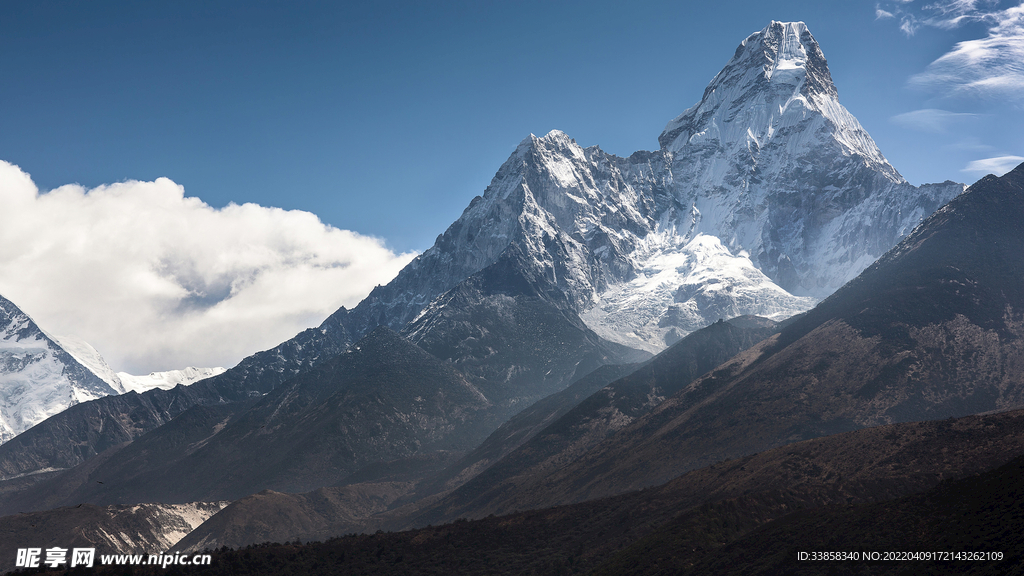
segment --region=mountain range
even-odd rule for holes
[[[552,466],[535,457],[516,466],[516,458],[506,458],[506,475],[486,481],[490,492],[481,497],[471,481],[433,508],[455,506],[456,516],[481,517],[487,514],[570,503],[661,484],[692,469],[797,441],[876,425],[963,416],[1024,405],[1024,389],[1020,388],[1022,354],[1019,312],[1024,302],[1018,279],[1024,276],[1024,239],[1017,224],[1024,215],[1024,166],[1001,177],[986,177],[934,214],[891,251],[832,296],[769,337],[695,379],[582,454],[552,458]],[[544,436],[574,425],[570,414],[546,428]],[[643,373],[639,371],[602,391],[606,397]],[[676,369],[659,376],[664,383],[677,376]],[[585,437],[582,430],[569,436],[575,443]],[[519,452],[538,450],[526,442]],[[451,514],[433,520],[454,518]]]
[[[774,22],[745,39],[696,104],[668,123],[655,150],[620,158],[556,132],[525,139],[458,219],[391,282],[276,348],[248,357],[235,367],[190,385],[109,396],[74,405],[0,444],[0,511],[41,513],[60,506],[233,501],[179,543],[185,549],[413,528],[468,518],[479,519],[410,533],[357,537],[337,545],[380,570],[366,550],[387,548],[416,558],[415,542],[460,541],[494,563],[507,556],[526,573],[542,559],[557,568],[673,573],[712,563],[710,553],[729,543],[755,550],[756,527],[785,518],[796,509],[890,500],[997,467],[1024,452],[1017,413],[970,416],[1024,406],[1022,328],[1024,255],[1024,167],[965,186],[953,182],[913,187],[889,164],[858,121],[841,105],[822,51],[804,24]],[[53,342],[0,299],[9,322],[4,342]],[[684,561],[669,551],[682,546],[694,553]],[[82,367],[82,378],[99,386],[105,382]]]

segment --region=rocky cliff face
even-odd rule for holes
[[[103,554],[159,554],[167,551],[182,538],[226,506],[229,502],[196,502],[176,505],[157,504],[119,505],[102,507],[86,504],[41,512],[16,514],[0,518],[0,569],[13,572],[18,549],[33,546],[57,546],[70,550],[76,547],[96,548],[96,565]]]

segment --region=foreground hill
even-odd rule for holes
[[[676,519],[640,541],[594,572],[597,576],[713,574],[730,575],[819,574],[984,574],[999,575],[1019,573],[1024,557],[1024,485],[1024,457],[1017,457],[1000,468],[954,481],[948,480],[925,492],[879,503],[839,504],[797,511],[776,521],[754,528],[737,540],[724,546],[709,546],[690,554],[680,553],[680,546],[693,546],[693,528]],[[757,499],[742,497],[706,509],[706,518],[734,520],[736,526],[755,524],[748,504]],[[858,553],[858,557],[833,560],[800,560],[799,552],[836,552]],[[704,537],[723,535],[712,528]]]
[[[642,573],[663,569],[670,573],[682,564],[714,560],[724,546],[757,537],[759,526],[771,527],[801,510],[819,509],[827,516],[831,507],[882,501],[888,509],[902,505],[893,499],[938,488],[950,495],[975,481],[973,521],[980,526],[992,520],[987,507],[1019,507],[1019,502],[999,492],[989,494],[970,476],[995,468],[1024,453],[1024,411],[958,419],[889,425],[806,441],[695,471],[656,488],[578,504],[408,531],[336,538],[319,544],[256,547],[217,554],[211,567],[181,574],[289,574],[298,572],[332,574],[534,574],[585,573],[606,564],[609,573],[618,573],[624,565]],[[907,518],[927,518],[943,509],[929,505],[905,508]],[[999,530],[1020,531],[1020,516],[1008,515]],[[998,532],[989,532],[987,546],[993,549],[1003,543]],[[817,538],[836,537],[844,528],[836,523]],[[1008,558],[1024,550],[1012,549],[1012,538],[1003,549]],[[314,532],[290,538],[321,539],[324,535]],[[955,544],[958,533],[951,529],[947,539]],[[859,546],[859,541],[844,540],[846,546]],[[1006,562],[991,567],[1007,569]],[[765,558],[782,554],[777,549]],[[183,549],[197,534],[180,545]]]

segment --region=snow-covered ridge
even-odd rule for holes
[[[46,334],[58,344],[76,360],[85,367],[108,384],[119,394],[126,391],[118,375],[106,362],[100,353],[91,345],[82,339],[75,336],[61,336]]]
[[[50,336],[79,362],[107,383],[120,394],[132,391],[139,393],[158,388],[168,390],[178,385],[189,385],[201,380],[218,375],[226,371],[224,367],[203,368],[189,367],[178,370],[155,372],[145,375],[134,375],[124,372],[114,372],[96,349],[82,339],[72,336]]]
[[[126,391],[143,392],[158,388],[166,390],[173,388],[178,385],[189,385],[201,380],[218,375],[226,371],[224,367],[204,368],[187,367],[185,369],[151,373],[147,375],[137,376],[122,372],[116,373]]]

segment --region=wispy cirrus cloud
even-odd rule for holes
[[[945,30],[952,30],[971,23],[988,25],[986,37],[959,42],[948,52],[933,62],[922,72],[909,78],[909,85],[930,90],[944,96],[966,96],[1005,99],[1016,101],[1024,101],[1024,2],[1018,2],[1016,6],[1001,9],[1001,0],[942,0],[917,6],[907,2],[876,4],[876,15],[883,11],[900,22],[900,29],[910,37],[924,26]]]
[[[193,197],[185,196],[183,187],[163,177],[152,182],[130,181],[88,189],[72,184],[41,193],[29,175],[16,166],[0,160],[0,293],[34,317],[42,328],[55,334],[81,337],[98,349],[113,368],[137,374],[189,366],[230,366],[249,354],[275,345],[316,324],[339,307],[355,305],[376,285],[388,282],[415,254],[394,254],[380,240],[326,225],[312,213],[246,204],[214,208]]]
[[[962,171],[981,175],[990,173],[1001,176],[1014,168],[1024,162],[1024,157],[1018,156],[1008,155],[972,161]]]
[[[912,15],[902,15],[900,18],[900,30],[908,36],[914,36],[921,25],[918,19]]]
[[[986,37],[957,43],[952,50],[929,65],[924,72],[911,77],[910,84],[952,96],[963,95],[1024,100],[1024,4],[1009,9],[985,15],[984,20],[994,22]],[[980,18],[977,14],[957,16],[950,20],[959,22],[958,18]]]
[[[919,131],[931,133],[946,133],[952,126],[977,117],[977,114],[969,113],[957,113],[939,109],[921,109],[893,116],[890,120],[899,125]]]

